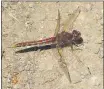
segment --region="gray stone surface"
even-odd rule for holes
[[[102,83],[103,79],[103,69],[102,65],[103,65],[102,53],[103,21],[103,3],[101,2],[47,2],[3,2],[2,5],[2,48],[3,52],[2,57],[2,88],[5,89],[103,89]],[[73,30],[74,29],[76,29],[80,31],[84,40],[84,46],[77,47],[81,50],[75,50],[78,48],[74,47],[74,52],[70,51],[70,47],[64,48],[63,53],[64,57],[69,69],[72,81],[72,83],[69,83],[69,82],[61,69],[58,64],[58,54],[57,54],[55,49],[46,50],[19,54],[15,54],[16,49],[17,50],[21,49],[23,48],[9,48],[14,44],[20,42],[26,41],[37,40],[53,36],[55,29],[56,26],[57,12],[59,8],[61,15],[61,21],[63,21],[67,18],[68,14],[72,13],[78,6],[81,8],[81,12],[74,24]],[[88,72],[87,67],[89,67],[89,71]],[[82,62],[78,61],[81,60]]]

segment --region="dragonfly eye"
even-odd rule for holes
[[[74,38],[73,40],[73,44],[79,44],[83,43],[83,38],[81,37],[77,37],[79,38]]]
[[[77,39],[76,38],[76,43],[79,44],[81,44],[83,42],[83,38],[81,37]]]
[[[81,36],[81,33],[79,32],[80,31],[74,30],[72,31],[73,37],[77,37]]]

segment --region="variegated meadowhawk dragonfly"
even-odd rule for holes
[[[14,48],[17,47],[33,46],[34,44],[33,50],[41,49],[45,49],[43,48],[46,47],[46,49],[53,48],[57,48],[58,54],[60,55],[59,64],[62,68],[67,77],[70,82],[71,82],[70,74],[64,59],[62,55],[62,48],[67,47],[65,46],[70,46],[73,51],[73,45],[77,46],[78,44],[82,44],[83,42],[83,38],[81,37],[81,33],[79,31],[75,30],[73,30],[70,34],[69,30],[73,28],[73,24],[76,19],[78,16],[80,12],[80,8],[79,7],[71,14],[70,14],[68,19],[60,25],[60,12],[58,9],[58,16],[57,23],[54,35],[53,37],[48,38],[41,40],[35,41],[31,41],[18,43],[13,46]],[[22,53],[26,51],[28,52],[28,48],[26,49],[17,51],[16,53]],[[60,28],[62,25],[62,30],[59,34],[60,29]],[[45,44],[45,46],[40,46],[43,44]]]

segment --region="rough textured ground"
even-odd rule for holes
[[[103,63],[102,46],[103,24],[103,3],[101,2],[3,2],[2,5],[2,88],[5,89],[103,89],[102,84],[103,69],[102,65]],[[58,9],[60,10],[61,16],[61,21],[65,21],[63,20],[66,19],[68,14],[72,13],[79,5],[81,9],[81,12],[74,24],[74,28],[72,29],[76,29],[80,31],[84,40],[84,46],[81,46],[77,48],[81,49],[82,50],[77,50],[76,51],[77,47],[75,47],[75,51],[72,53],[69,47],[65,48],[63,51],[64,58],[66,59],[67,64],[70,71],[72,81],[71,85],[69,82],[61,69],[58,64],[58,57],[54,50],[50,49],[50,50],[32,52],[19,54],[15,54],[16,49],[17,50],[21,49],[23,48],[8,48],[10,47],[14,44],[19,42],[31,40],[37,40],[48,37],[53,36],[55,29]],[[79,59],[83,62],[84,63],[82,63],[78,61]],[[89,67],[89,71],[88,72],[87,67]]]

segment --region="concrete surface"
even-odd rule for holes
[[[103,82],[102,84],[103,78],[103,66],[102,68],[103,62],[102,46],[103,32],[103,3],[101,2],[3,2],[2,5],[2,89],[103,89]],[[17,50],[21,49],[23,48],[9,48],[14,44],[19,42],[37,40],[53,36],[55,29],[56,26],[57,12],[59,8],[61,15],[61,21],[63,21],[67,18],[68,14],[72,13],[78,6],[81,8],[81,12],[74,24],[73,30],[74,29],[76,29],[80,31],[84,40],[84,46],[74,47],[74,52],[71,52],[70,47],[64,48],[63,53],[66,62],[69,69],[72,81],[70,84],[65,75],[61,69],[58,64],[58,54],[57,54],[55,49],[46,50],[19,54],[15,54],[16,49]],[[78,48],[82,50],[77,50]],[[87,68],[88,66],[89,70]]]

